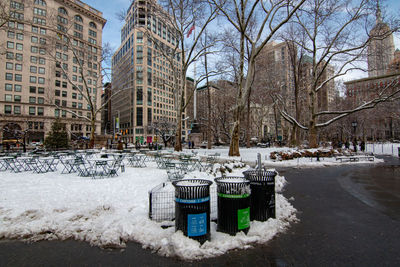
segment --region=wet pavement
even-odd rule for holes
[[[221,266],[384,266],[400,266],[400,162],[398,158],[386,157],[384,164],[371,164],[343,165],[339,167],[306,168],[300,169],[278,169],[281,175],[285,176],[289,183],[284,193],[287,198],[294,198],[293,204],[298,211],[299,222],[294,224],[284,233],[277,236],[267,244],[250,249],[233,251],[220,257],[192,262],[184,262],[177,259],[161,257],[135,243],[128,243],[126,250],[101,250],[86,243],[69,240],[65,241],[46,241],[29,244],[17,241],[0,241],[0,266],[69,266],[73,265],[88,266],[206,266],[210,265]]]

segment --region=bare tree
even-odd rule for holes
[[[382,33],[382,36],[369,36],[368,32],[361,34],[362,30],[368,30],[369,20],[371,16],[371,4],[376,1],[365,0],[357,1],[340,1],[308,0],[301,11],[297,12],[295,23],[299,30],[305,32],[307,38],[303,40],[296,39],[292,40],[295,44],[305,50],[312,60],[309,68],[311,73],[307,87],[308,101],[307,120],[305,124],[300,122],[291,114],[282,108],[281,113],[286,120],[309,132],[309,143],[311,147],[317,147],[318,130],[350,114],[366,109],[374,108],[377,104],[393,98],[400,90],[396,80],[380,90],[375,98],[367,100],[358,106],[350,109],[331,111],[319,108],[317,98],[318,94],[337,79],[342,77],[351,71],[356,70],[367,71],[361,64],[368,45],[374,39],[384,38],[389,32]]]
[[[173,83],[167,81],[167,85],[173,87],[175,109],[176,111],[176,117],[175,148],[176,151],[182,151],[182,146],[181,142],[182,136],[182,116],[193,95],[195,89],[200,82],[206,78],[204,76],[196,79],[193,90],[187,90],[186,78],[189,67],[205,53],[211,53],[211,51],[206,51],[214,44],[209,44],[204,47],[200,46],[200,38],[209,24],[217,17],[217,10],[204,1],[175,0],[163,0],[159,2],[162,8],[154,11],[159,18],[163,18],[165,24],[172,28],[168,33],[175,41],[175,47],[169,47],[162,44],[157,46],[158,52],[167,59],[173,71]],[[196,30],[197,34],[195,38],[191,39],[192,30]],[[185,94],[188,94],[188,98]]]
[[[154,132],[157,136],[160,136],[163,142],[165,147],[167,147],[168,143],[174,139],[176,128],[176,124],[172,122],[168,121],[168,119],[163,117],[158,120],[154,121],[153,123],[148,126],[149,130]]]
[[[100,95],[103,89],[102,79],[105,77],[109,80],[111,80],[109,68],[112,50],[108,43],[103,44],[103,48],[96,44],[86,44],[80,40],[81,39],[73,36],[74,32],[71,28],[76,24],[72,23],[66,24],[58,23],[59,26],[47,29],[54,33],[53,37],[48,39],[40,44],[41,49],[46,52],[47,58],[55,63],[54,73],[56,77],[62,77],[67,80],[65,85],[68,84],[77,92],[78,97],[82,99],[86,105],[81,107],[64,105],[55,99],[53,91],[49,92],[48,99],[49,104],[53,105],[59,110],[72,114],[72,116],[90,124],[90,140],[89,147],[94,147],[96,124],[100,122],[98,118],[102,110],[114,96],[122,92],[126,88],[113,92],[106,102],[101,103],[100,99]],[[48,20],[60,20],[59,14],[48,14]],[[63,17],[68,21],[76,21],[77,17],[63,14]],[[77,64],[78,67],[72,67],[68,65],[72,56],[73,64]],[[55,22],[48,25],[58,25]]]
[[[281,0],[283,1],[273,1],[265,2],[260,0],[248,1],[243,1],[229,0],[223,1],[211,0],[213,4],[217,6],[219,10],[226,18],[236,31],[240,34],[239,55],[239,67],[237,100],[234,113],[234,123],[232,129],[232,137],[229,152],[229,156],[240,156],[239,148],[240,130],[240,123],[243,111],[245,108],[250,92],[254,77],[256,59],[263,48],[283,25],[288,22],[305,0],[293,1]],[[248,57],[246,60],[246,45],[249,47]]]

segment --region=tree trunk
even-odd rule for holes
[[[94,118],[92,114],[91,127],[90,139],[89,148],[94,148],[95,136],[95,116]]]
[[[206,79],[207,91],[207,96],[208,114],[207,133],[207,149],[211,149],[212,148],[211,123],[211,95],[209,85],[208,69],[207,60],[207,53],[204,54],[205,64]],[[205,37],[207,41],[207,34],[205,34]],[[217,142],[219,141],[217,140],[216,140]]]
[[[237,118],[238,116],[237,114],[236,116],[237,119],[235,120],[232,132],[232,136],[229,151],[229,156],[240,156],[239,148],[239,144],[240,126],[240,119]],[[238,111],[237,113],[239,113]]]
[[[179,117],[177,123],[177,129],[175,135],[175,143],[174,150],[179,152],[182,151],[182,145],[181,141],[182,135],[182,110],[180,107],[179,113]]]
[[[315,125],[315,120],[314,118],[310,121],[309,134],[309,147],[312,148],[316,148],[318,147],[317,136],[317,129]]]
[[[250,126],[250,97],[248,97],[247,102],[247,119],[246,136],[246,147],[249,148],[250,148],[250,140],[251,136],[250,138],[251,133]]]

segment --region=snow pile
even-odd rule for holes
[[[160,223],[152,221],[148,218],[148,191],[155,186],[166,181],[167,177],[165,170],[158,170],[154,162],[147,162],[147,168],[127,168],[125,172],[114,178],[98,179],[79,177],[75,174],[61,174],[61,166],[56,173],[34,174],[28,172],[15,174],[7,171],[0,173],[0,187],[2,191],[0,198],[0,239],[23,239],[28,241],[73,239],[88,242],[92,245],[107,248],[123,248],[129,240],[141,243],[144,248],[148,248],[164,256],[175,256],[185,259],[198,259],[220,255],[232,249],[239,249],[248,248],[257,243],[265,243],[278,233],[284,231],[292,221],[296,221],[295,209],[282,194],[276,193],[277,219],[270,219],[266,222],[251,222],[250,230],[247,235],[242,233],[232,236],[216,231],[216,224],[211,222],[211,241],[202,245],[184,236],[181,231],[175,232],[174,227],[163,229]],[[215,175],[197,171],[189,174],[185,178],[200,178],[213,180]],[[277,193],[281,191],[285,183],[284,177],[276,176],[276,183]],[[241,176],[245,168],[236,168],[232,167],[232,172],[228,176]],[[174,188],[168,185],[168,190]]]

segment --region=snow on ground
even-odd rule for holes
[[[175,256],[185,259],[198,259],[220,255],[232,249],[242,249],[248,248],[257,243],[265,243],[278,233],[286,230],[290,223],[296,221],[296,210],[280,192],[285,183],[285,178],[278,175],[276,179],[276,203],[277,219],[270,219],[266,222],[252,221],[248,234],[239,233],[235,236],[230,236],[216,231],[216,224],[211,221],[211,240],[201,245],[197,242],[184,236],[181,231],[175,232],[174,227],[163,229],[162,224],[152,221],[148,217],[148,191],[167,180],[166,170],[157,169],[155,162],[147,162],[147,168],[137,168],[127,167],[125,172],[114,178],[96,179],[80,177],[75,174],[61,174],[61,164],[55,173],[35,174],[30,172],[14,173],[7,171],[0,172],[0,239],[21,239],[31,241],[60,239],[58,240],[73,239],[88,242],[92,245],[102,247],[123,248],[129,240],[141,243],[144,248],[148,248],[164,256]],[[242,160],[248,162],[255,162],[258,153],[262,154],[263,160],[273,149],[259,149],[241,149]],[[215,176],[199,171],[187,174],[185,178],[201,178],[213,180]],[[209,151],[201,149],[199,155],[206,153],[221,153],[221,158],[227,158],[227,148],[220,148]],[[242,176],[242,172],[247,168],[234,169],[228,176]],[[298,165],[309,165],[308,159],[293,162]],[[312,164],[325,165],[330,162],[327,158],[323,161]],[[290,162],[284,161],[282,166],[289,166]],[[270,160],[264,162],[272,163]]]

